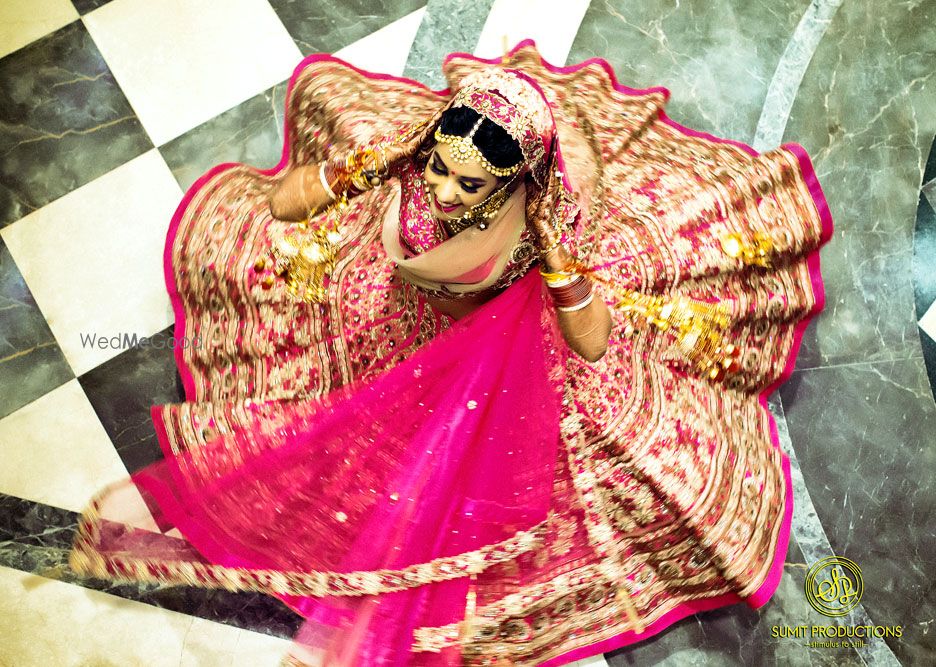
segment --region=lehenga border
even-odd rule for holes
[[[250,591],[278,595],[311,596],[358,596],[394,592],[427,584],[461,578],[482,572],[493,565],[513,559],[542,545],[547,527],[544,521],[501,542],[487,545],[479,549],[411,565],[405,568],[347,572],[327,571],[289,572],[272,569],[232,567],[207,563],[149,559],[129,556],[103,555],[94,547],[99,542],[102,525],[101,502],[113,485],[96,494],[82,515],[69,560],[70,568],[79,573],[116,581],[139,582],[157,582],[176,585],[190,585],[206,588],[221,588],[232,591]]]

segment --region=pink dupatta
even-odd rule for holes
[[[565,352],[553,319],[545,311],[540,277],[533,271],[509,289],[451,327],[404,362],[368,382],[349,385],[317,401],[249,404],[255,423],[235,432],[220,433],[198,450],[175,453],[132,476],[131,481],[156,510],[153,517],[160,526],[178,528],[185,540],[150,531],[128,514],[131,506],[114,487],[98,495],[84,518],[72,557],[73,566],[111,579],[152,580],[245,590],[278,590],[277,596],[308,619],[297,637],[297,655],[306,659],[325,650],[338,665],[408,664],[414,627],[458,622],[465,618],[469,576],[540,545],[549,506],[559,435],[559,396]]]

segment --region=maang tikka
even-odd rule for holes
[[[435,130],[434,137],[437,142],[449,145],[451,158],[458,164],[464,164],[475,159],[485,170],[497,177],[505,177],[515,174],[523,164],[523,159],[515,165],[505,168],[496,167],[488,161],[473,142],[473,137],[483,123],[485,117],[481,116],[465,137],[441,133],[441,125]]]

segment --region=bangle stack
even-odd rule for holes
[[[540,271],[546,281],[547,287],[558,311],[565,312],[573,312],[587,307],[593,301],[592,283],[586,276],[577,273],[561,272],[551,273]]]
[[[336,193],[345,193],[351,196],[362,193],[379,185],[388,176],[390,165],[386,155],[386,150],[382,145],[372,149],[366,149],[349,153],[344,157],[323,163],[320,169],[320,179],[325,190],[336,200]]]

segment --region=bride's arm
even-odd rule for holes
[[[605,354],[612,325],[611,313],[603,300],[597,294],[585,308],[569,312],[558,310],[558,320],[561,332],[570,348],[580,356],[590,362],[599,361]],[[570,256],[561,246],[545,256],[545,263],[550,271],[561,271],[567,266]]]
[[[311,165],[300,166],[290,170],[268,199],[272,216],[282,220],[299,221],[327,206],[343,194],[349,198],[377,186],[397,168],[402,160],[407,159],[407,146],[400,144],[394,144],[389,146],[358,150],[341,157]]]
[[[315,211],[327,205],[332,199],[325,189],[321,182],[320,171],[322,164],[300,166],[289,171],[270,196],[269,201],[270,211],[273,217],[281,220],[296,221],[303,220],[311,211]]]

